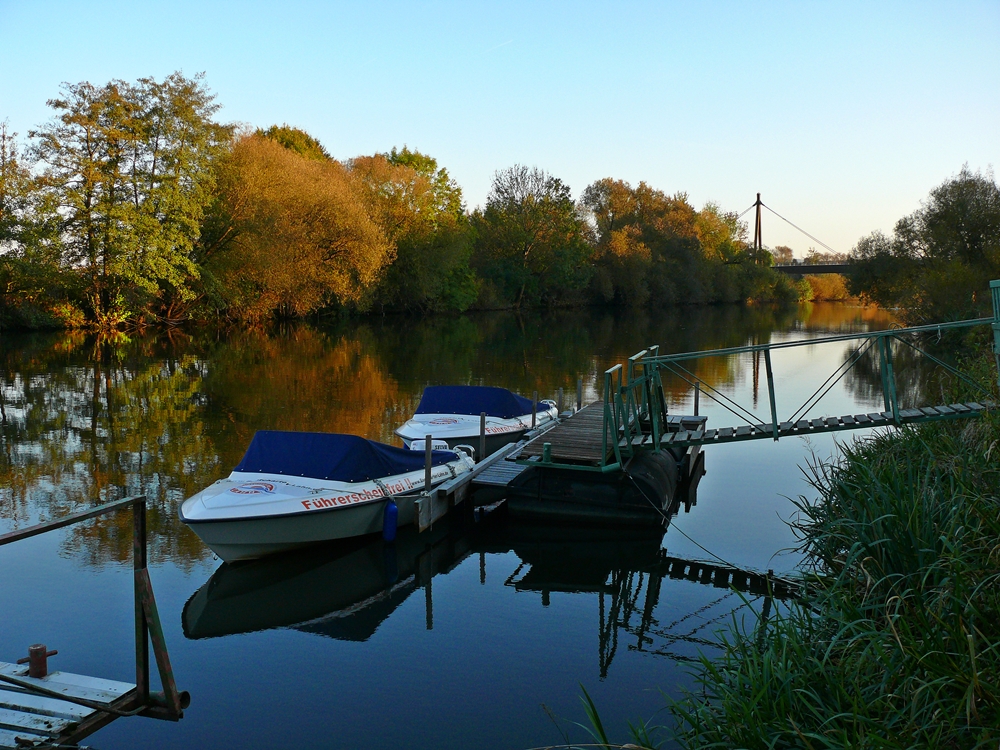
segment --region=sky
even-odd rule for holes
[[[645,183],[671,194],[683,191],[697,208],[710,201],[742,213],[756,198],[837,251],[846,252],[864,235],[891,227],[964,165],[985,172],[1000,164],[1000,0],[934,2],[397,2],[136,2],[0,0],[0,118],[22,137],[51,116],[45,101],[58,95],[61,83],[201,73],[220,104],[219,120],[261,127],[285,123],[309,131],[338,159],[409,146],[435,157],[461,185],[469,208],[485,203],[495,171],[517,164],[539,167],[567,182],[576,198],[589,183],[604,177]],[[762,231],[766,246],[789,245],[799,257],[818,244],[765,210]]]

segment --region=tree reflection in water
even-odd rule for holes
[[[772,331],[810,327],[819,316],[829,330],[884,328],[890,317],[840,305],[815,305],[780,313],[769,308],[721,307],[620,311],[570,310],[532,315],[497,313],[415,320],[399,317],[340,322],[326,327],[295,326],[270,332],[223,333],[212,331],[106,338],[75,332],[44,335],[4,335],[0,342],[0,525],[13,528],[134,493],[148,495],[151,561],[171,560],[185,569],[212,555],[177,519],[178,503],[232,470],[256,429],[309,430],[352,433],[391,442],[393,430],[411,415],[425,385],[437,383],[487,383],[551,398],[563,387],[568,403],[581,376],[587,400],[598,397],[605,369],[656,341],[665,353],[768,341]],[[128,561],[131,529],[126,515],[103,517],[73,529],[66,543],[93,566]],[[716,388],[742,377],[741,365],[734,357],[700,361],[696,375]],[[690,398],[689,386],[680,380],[665,383],[675,404]]]

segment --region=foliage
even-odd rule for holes
[[[276,315],[284,317],[305,316],[328,304],[346,304],[360,301],[392,258],[392,245],[377,222],[368,215],[364,188],[339,162],[309,160],[265,137],[244,134],[235,140],[228,155],[218,165],[218,196],[210,211],[199,257],[209,277],[205,286],[206,302],[233,319],[245,322],[262,322]]]
[[[273,125],[266,130],[257,129],[255,134],[272,140],[305,158],[317,161],[331,161],[331,156],[318,140],[305,131],[288,125],[284,124],[280,126]]]
[[[349,162],[351,173],[357,180],[369,212],[395,248],[395,261],[387,270],[378,287],[373,289],[370,298],[383,309],[464,310],[474,301],[478,289],[468,263],[471,251],[469,223],[462,206],[460,189],[432,157],[404,148],[401,152],[356,158]]]
[[[488,283],[496,289],[501,300],[517,308],[542,304],[549,305],[571,300],[584,289],[588,281],[590,248],[586,240],[587,227],[571,198],[569,187],[557,178],[539,169],[517,165],[497,172],[484,209],[475,211],[471,217],[475,235],[472,265]]]
[[[852,295],[848,289],[846,278],[840,274],[827,274],[810,274],[803,277],[809,289],[806,299],[812,301],[841,301],[850,299]]]
[[[699,212],[691,206],[683,192],[670,196],[643,183],[634,188],[626,182],[605,178],[594,183],[585,190],[580,201],[594,231],[594,271],[591,287],[594,297],[603,302],[624,305],[644,304],[651,301],[662,304],[727,302],[769,300],[795,300],[799,295],[792,282],[766,265],[753,264],[746,241],[746,228],[735,216],[710,203]]]
[[[981,290],[983,280],[1000,278],[1000,189],[991,174],[973,173],[965,165],[959,173],[932,190],[920,209],[898,221],[891,238],[878,231],[861,239],[851,252],[855,268],[850,277],[849,288],[853,294],[862,294],[880,305],[903,308],[907,317],[915,322],[961,319],[989,315],[990,300]]]
[[[85,281],[85,294],[97,323],[112,326],[134,316],[151,298],[177,296],[182,299],[191,298],[190,281],[198,276],[191,254],[199,233],[204,208],[212,191],[211,164],[221,147],[225,131],[210,119],[218,107],[198,76],[193,81],[176,72],[160,82],[146,77],[133,84],[117,80],[98,88],[88,83],[64,84],[63,97],[47,102],[57,115],[30,135],[35,139],[33,151],[41,169],[42,187],[60,214],[61,264],[81,271]]]
[[[699,679],[709,699],[693,695],[672,706],[686,747],[783,747],[844,748],[995,747],[1000,737],[1000,573],[997,561],[997,540],[1000,536],[1000,504],[996,492],[1000,471],[994,456],[1000,435],[1000,422],[992,415],[968,422],[931,424],[859,440],[844,448],[840,461],[816,467],[812,480],[821,497],[815,502],[799,500],[804,547],[816,569],[811,597],[770,622],[767,637],[735,629],[725,642],[722,659],[701,661]],[[991,355],[978,370],[992,370]]]

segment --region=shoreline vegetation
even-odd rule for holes
[[[977,419],[930,423],[873,433],[842,445],[839,458],[814,463],[806,473],[816,497],[797,499],[795,524],[806,559],[801,571],[809,586],[805,598],[747,627],[735,621],[720,633],[721,656],[701,658],[692,675],[699,690],[665,702],[674,724],[655,731],[648,722],[629,725],[634,743],[646,748],[660,748],[659,735],[684,748],[995,748],[1000,740],[1000,466],[1000,415],[987,413]],[[993,177],[965,169],[932,191],[919,210],[897,222],[892,237],[877,232],[861,240],[853,253],[849,291],[896,310],[909,324],[992,316],[989,280],[1000,278],[1000,192]],[[980,391],[960,382],[910,383],[912,399],[941,398],[944,403],[998,397],[997,355],[981,331],[927,338],[922,346],[957,362]],[[585,712],[599,741],[611,747],[594,708],[584,692]]]
[[[64,84],[59,96],[48,101],[53,117],[28,133],[24,144],[0,124],[0,329],[85,328],[107,330],[214,321],[241,327],[327,315],[403,312],[425,313],[562,307],[794,302],[848,298],[845,279],[818,277],[797,282],[771,268],[774,252],[753,252],[745,222],[712,202],[697,210],[684,192],[669,195],[642,182],[636,186],[610,178],[598,180],[573,199],[568,184],[540,169],[516,165],[496,172],[485,206],[468,211],[460,187],[434,158],[407,147],[338,161],[310,134],[286,125],[254,130],[215,122],[218,106],[202,78],[173,74],[164,79]]]

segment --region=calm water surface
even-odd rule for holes
[[[568,402],[582,376],[586,402],[598,397],[605,369],[653,343],[670,352],[782,341],[885,328],[893,319],[883,311],[827,303],[784,313],[750,308],[690,308],[656,315],[583,311],[524,317],[502,314],[421,320],[390,318],[275,333],[204,334],[101,340],[82,334],[22,337],[3,334],[0,351],[0,532],[140,491],[150,499],[151,574],[178,684],[192,693],[192,705],[180,723],[119,719],[91,740],[99,748],[528,748],[569,739],[583,741],[580,685],[593,696],[612,735],[624,741],[626,720],[657,715],[664,698],[694,685],[686,670],[699,649],[712,653],[713,631],[743,605],[739,597],[715,587],[648,574],[660,554],[725,562],[758,570],[788,571],[797,564],[790,498],[812,495],[802,473],[812,456],[828,458],[837,450],[832,436],[710,447],[696,506],[672,520],[665,533],[630,535],[497,525],[474,534],[442,527],[420,536],[405,530],[391,553],[378,540],[336,544],[229,569],[176,519],[180,501],[232,470],[256,429],[339,431],[392,442],[392,430],[408,418],[427,384],[484,383],[552,398],[562,386]],[[133,681],[130,516],[125,512],[0,548],[0,661],[13,661],[37,641],[59,650],[50,668]],[[779,418],[789,416],[851,353],[846,343],[774,352]],[[697,376],[770,420],[762,365],[749,355],[699,361]],[[877,382],[862,370],[839,381],[810,416],[882,410]],[[681,381],[667,383],[674,412],[689,412],[693,395]],[[710,425],[735,425],[733,418],[703,397]]]

